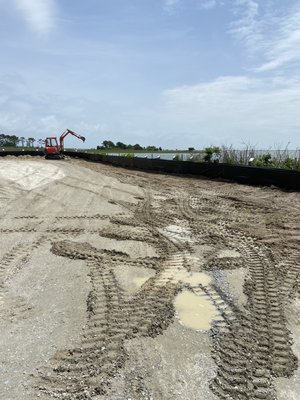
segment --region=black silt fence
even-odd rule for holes
[[[286,189],[300,191],[300,171],[284,169],[264,167],[245,166],[219,163],[215,163],[180,161],[156,159],[149,159],[134,157],[130,157],[112,156],[80,152],[65,152],[69,156],[81,158],[95,162],[100,162],[126,168],[185,175],[186,174],[190,175],[203,176],[209,178],[229,180],[241,183],[265,186],[275,186]]]
[[[208,178],[229,180],[241,183],[265,186],[274,186],[290,190],[300,191],[300,171],[274,168],[235,165],[220,163],[215,163],[180,161],[157,159],[149,159],[134,157],[111,156],[84,152],[71,152],[65,151],[67,156],[80,158],[94,162],[99,162],[116,166],[133,169],[174,174],[186,175],[203,176]],[[32,156],[44,156],[43,151],[0,151],[0,157],[8,155],[15,156],[29,155]]]

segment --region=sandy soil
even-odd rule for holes
[[[229,183],[132,171],[78,160],[48,161],[38,158],[6,158],[0,160],[0,348],[1,400],[59,399],[130,400],[171,400],[263,399],[294,400],[299,398],[300,317],[300,194],[284,192],[273,188],[259,188]]]

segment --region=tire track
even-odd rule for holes
[[[124,348],[124,341],[139,336],[155,336],[162,332],[168,325],[174,313],[172,302],[176,289],[175,285],[168,285],[160,286],[155,279],[149,280],[137,294],[130,298],[126,295],[118,283],[113,271],[110,267],[110,256],[99,253],[88,245],[82,246],[81,251],[77,247],[74,255],[74,245],[63,243],[53,245],[53,253],[69,257],[72,253],[72,258],[86,259],[90,270],[92,289],[87,300],[87,308],[89,320],[78,348],[56,354],[52,361],[53,371],[50,378],[46,374],[41,378],[40,390],[52,396],[67,399],[79,399],[106,393],[109,378],[115,374],[117,370],[123,366],[126,359],[126,354]],[[69,382],[67,388],[65,382]]]
[[[88,399],[95,395],[106,395],[110,380],[123,365],[127,357],[124,347],[124,341],[136,337],[154,337],[166,329],[174,315],[173,300],[178,291],[187,286],[196,295],[206,294],[218,310],[221,317],[212,323],[213,355],[218,368],[217,374],[211,385],[212,391],[222,399],[272,399],[276,396],[273,385],[274,378],[282,376],[290,376],[297,367],[297,361],[291,350],[292,337],[286,326],[284,311],[284,302],[289,301],[289,294],[295,295],[299,287],[298,260],[296,256],[282,266],[288,273],[283,281],[277,263],[281,256],[247,232],[237,228],[238,224],[258,223],[261,215],[268,213],[268,200],[258,199],[258,205],[249,200],[246,212],[242,211],[243,202],[231,197],[225,198],[220,188],[220,194],[212,196],[208,190],[199,190],[201,185],[189,188],[189,184],[183,184],[174,195],[171,191],[172,185],[161,187],[166,180],[159,176],[152,179],[144,178],[146,188],[151,181],[152,187],[144,190],[144,199],[137,204],[114,200],[115,204],[123,207],[125,213],[111,218],[112,227],[93,232],[118,240],[146,240],[157,248],[160,258],[132,260],[126,253],[104,251],[100,252],[86,244],[56,243],[66,233],[77,235],[79,228],[47,230],[47,234],[55,240],[52,250],[55,254],[73,259],[79,258],[85,260],[89,268],[92,288],[87,300],[88,323],[83,332],[82,339],[76,348],[57,353],[51,362],[51,377],[44,373],[41,379],[43,390],[54,397],[69,399]],[[250,272],[243,288],[248,300],[245,309],[241,310],[232,304],[228,296],[213,285],[185,284],[179,278],[180,273],[189,273],[197,260],[192,261],[194,243],[211,245],[215,253],[225,249],[237,249],[241,254],[239,261],[225,260],[216,266],[221,269],[245,266]],[[137,266],[145,265],[155,270],[156,275],[148,280],[134,295],[128,296],[119,285],[113,269],[119,265]],[[173,225],[182,227],[192,236],[193,242],[185,242],[185,235],[180,235],[169,227]],[[211,271],[217,254],[205,255],[206,261],[203,269]],[[83,215],[64,218],[80,222],[93,216]],[[110,186],[106,186],[102,194],[103,198],[111,198]],[[139,227],[141,235],[133,234],[130,227]],[[158,198],[153,195],[154,189],[162,195]],[[122,179],[127,182],[133,178],[124,175]],[[108,219],[101,216],[95,216],[95,220]],[[296,230],[292,239],[298,240]]]
[[[217,376],[211,384],[212,391],[222,399],[273,399],[275,395],[272,383],[275,377],[290,376],[297,367],[297,360],[292,351],[291,344],[291,335],[286,326],[283,304],[280,299],[291,289],[290,284],[298,273],[297,265],[291,270],[283,285],[284,293],[282,293],[281,282],[278,278],[276,268],[272,260],[271,250],[255,242],[250,238],[240,232],[229,229],[226,223],[219,223],[215,227],[202,220],[202,216],[195,213],[192,209],[188,209],[188,201],[183,199],[180,203],[180,208],[187,218],[194,221],[194,225],[198,225],[213,233],[215,229],[219,229],[218,236],[231,242],[235,243],[235,247],[240,251],[246,261],[249,272],[249,277],[244,287],[248,300],[245,314],[236,309],[234,322],[230,322],[227,331],[218,332],[218,324],[214,324],[217,329],[214,338],[214,356],[218,369]]]
[[[0,261],[0,315],[2,319],[7,319],[12,320],[22,315],[31,308],[21,296],[12,295],[8,287],[7,283],[14,273],[23,267],[24,264],[28,261],[33,250],[34,250],[41,245],[41,240],[39,240],[30,244],[22,244],[15,246],[3,256],[3,257]]]

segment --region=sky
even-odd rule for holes
[[[39,139],[51,135],[58,136],[68,127],[86,137],[85,147],[92,149],[106,140],[119,141],[129,144],[154,145],[167,149],[201,148],[212,145],[225,145],[240,148],[250,145],[263,149],[272,148],[300,148],[300,0],[51,0],[0,0],[1,23],[0,28],[0,132]],[[73,138],[67,138],[66,146],[82,147],[82,143]]]

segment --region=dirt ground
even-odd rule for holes
[[[0,398],[4,400],[62,399],[125,400],[173,400],[262,399],[299,400],[300,380],[298,361],[300,354],[300,194],[286,192],[273,188],[261,188],[209,180],[139,172],[78,160],[53,161],[27,157],[21,158],[6,157],[0,160],[0,371],[1,377]]]

